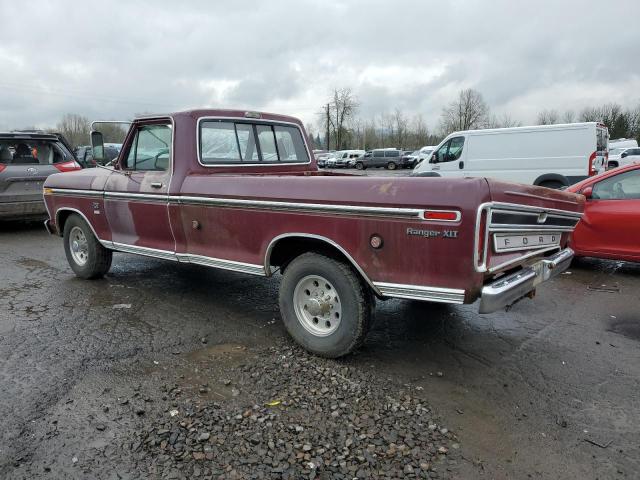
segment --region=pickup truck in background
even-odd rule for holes
[[[564,271],[574,254],[565,246],[583,211],[584,196],[559,191],[480,178],[370,177],[319,171],[301,122],[289,116],[229,110],[195,110],[166,115],[137,118],[132,124],[113,168],[102,167],[49,177],[44,186],[44,196],[49,215],[46,225],[49,232],[62,236],[67,259],[76,276],[87,279],[102,277],[110,268],[113,250],[269,277],[279,271],[282,275],[278,300],[284,324],[293,338],[311,352],[332,358],[348,354],[362,343],[371,324],[376,299],[396,298],[456,304],[479,302],[479,313],[490,313],[533,294],[537,285]],[[93,155],[99,157],[103,146],[101,132],[92,132]]]

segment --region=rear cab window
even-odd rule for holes
[[[287,125],[229,120],[205,120],[200,120],[199,129],[199,162],[205,166],[214,165],[255,164],[305,163],[310,162],[300,128]]]

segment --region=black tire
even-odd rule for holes
[[[85,220],[76,214],[72,214],[65,222],[63,236],[65,253],[69,264],[74,272],[79,278],[86,279],[94,279],[103,277],[109,271],[112,261],[112,251],[102,246]],[[86,261],[82,264],[77,261],[72,253],[71,245],[72,241],[70,237],[74,228],[79,229],[86,239]]]
[[[566,186],[562,182],[558,181],[544,181],[539,184],[539,186],[540,186],[553,189],[560,189]]]
[[[386,167],[389,170],[395,170],[397,167],[396,163],[392,162],[389,162]]]
[[[365,168],[363,162],[356,162],[355,167],[356,169],[360,170],[364,170]]]
[[[279,301],[281,313],[285,327],[294,340],[310,352],[323,357],[336,358],[349,354],[362,344],[371,325],[373,314],[373,296],[356,272],[347,264],[317,253],[306,253],[297,257],[289,264],[284,272],[280,288]],[[310,332],[296,312],[296,288],[310,276],[320,276],[328,281],[339,298],[341,311],[340,322],[332,333],[325,336],[320,336]]]

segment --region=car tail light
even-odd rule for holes
[[[588,173],[589,171],[589,176],[593,176],[598,172],[596,172],[594,167],[594,163],[596,156],[597,151],[595,151],[590,155],[589,160],[589,168]]]
[[[53,165],[61,172],[68,172],[77,170],[81,170],[81,166],[76,162],[72,160],[73,161],[71,161],[55,164]]]
[[[458,211],[431,210],[424,210],[423,216],[425,220],[448,221],[459,221],[461,216],[460,212]]]
[[[484,257],[486,245],[487,211],[486,209],[483,209],[481,213],[477,231],[477,243],[476,260],[476,264],[479,268],[484,262]]]
[[[1,163],[0,164],[0,172],[2,172],[6,167],[6,165]]]

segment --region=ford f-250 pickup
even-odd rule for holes
[[[279,303],[284,324],[293,338],[311,352],[332,358],[345,355],[361,344],[371,324],[375,299],[396,298],[458,304],[479,301],[479,313],[492,312],[533,294],[537,285],[567,269],[574,253],[565,246],[584,209],[583,196],[532,186],[506,183],[484,178],[373,177],[319,171],[306,141],[307,136],[299,119],[273,114],[227,110],[197,110],[134,119],[115,165],[48,177],[43,189],[49,216],[46,229],[63,237],[67,260],[77,276],[87,279],[102,277],[110,268],[113,250],[270,277],[278,271],[282,274]],[[100,132],[91,132],[95,155],[99,157],[103,140]]]

